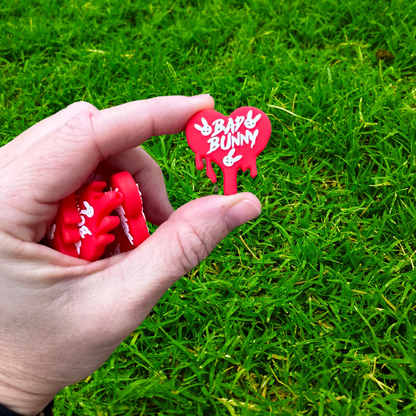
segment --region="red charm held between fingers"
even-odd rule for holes
[[[214,110],[205,110],[194,115],[188,122],[186,128],[186,136],[189,145],[196,155],[195,163],[198,170],[204,169],[203,159],[205,159],[207,175],[214,184],[217,178],[212,167],[212,162],[216,163],[221,168],[224,178],[224,195],[237,194],[237,173],[240,168],[244,171],[250,169],[251,177],[255,177],[257,173],[256,158],[265,148],[271,134],[271,124],[269,119],[263,111],[253,107],[241,107],[236,110],[228,117]]]

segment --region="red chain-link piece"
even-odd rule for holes
[[[114,235],[109,232],[117,227],[121,220],[116,216],[110,216],[111,212],[123,202],[125,196],[120,192],[112,191],[104,193],[103,190],[106,187],[107,183],[103,181],[93,181],[88,186],[81,190],[77,199],[78,207],[81,220],[78,225],[81,239],[76,245],[80,258],[91,261],[98,260],[102,255],[107,245],[114,241]]]
[[[124,201],[116,208],[116,212],[120,220],[120,225],[112,232],[115,236],[114,242],[109,245],[106,250],[105,256],[109,257],[116,254],[129,251],[137,247],[149,236],[149,232],[143,210],[141,194],[137,184],[129,172],[120,172],[111,176],[110,183],[111,189],[120,192],[124,195]]]
[[[78,257],[77,249],[75,245],[80,239],[79,229],[77,224],[81,221],[81,219],[76,206],[76,194],[74,192],[59,202],[58,212],[49,230],[45,239],[46,245],[60,252],[73,257]]]
[[[149,235],[142,204],[141,194],[138,187],[130,173],[126,172],[120,172],[112,175],[102,168],[98,168],[77,191],[60,201],[58,213],[44,240],[45,244],[65,254],[91,261],[97,260],[103,256],[108,257],[115,254],[129,251],[140,245]],[[103,191],[110,184],[112,190],[108,192]],[[117,215],[110,215],[114,209]]]

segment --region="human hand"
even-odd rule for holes
[[[23,415],[34,415],[41,411],[61,389],[86,377],[97,369],[111,354],[124,338],[142,322],[158,300],[173,283],[197,264],[235,227],[258,216],[260,212],[260,204],[256,197],[247,193],[228,196],[211,196],[192,201],[174,212],[169,203],[161,171],[153,160],[138,146],[151,136],[177,133],[183,130],[187,121],[198,111],[213,108],[215,102],[208,96],[166,97],[134,102],[101,111],[86,103],[77,103],[32,127],[0,150],[0,297],[0,403]],[[38,243],[45,235],[56,214],[59,201],[79,188],[99,163],[130,172],[139,184],[145,205],[145,214],[150,221],[162,226],[134,251],[91,263],[64,255]]]

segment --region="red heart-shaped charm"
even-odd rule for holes
[[[224,194],[229,195],[237,193],[237,173],[240,168],[244,171],[250,169],[251,178],[257,176],[256,158],[266,146],[271,134],[271,124],[269,119],[263,111],[253,107],[241,107],[236,110],[228,117],[214,110],[205,110],[194,115],[188,122],[186,128],[186,136],[189,145],[196,155],[196,166],[198,170],[204,169],[203,158],[206,162],[207,175],[214,184],[217,178],[212,167],[212,162],[216,163],[221,168],[224,178]]]

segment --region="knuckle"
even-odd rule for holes
[[[81,101],[70,104],[66,109],[73,113],[90,112],[94,112],[98,111],[96,107],[93,105],[85,101]]]
[[[74,117],[69,120],[55,133],[55,137],[60,141],[60,147],[62,152],[71,151],[79,151],[79,148],[83,148],[87,152],[91,152],[98,153],[101,161],[104,157],[101,151],[94,129],[94,119],[99,114],[98,110],[92,111],[84,111],[79,113]]]
[[[58,133],[61,139],[69,141],[73,143],[84,144],[87,142],[94,146],[95,136],[93,118],[97,113],[89,111],[85,111],[77,114],[76,116],[69,120],[60,128]]]
[[[157,111],[161,109],[163,105],[163,99],[160,97],[155,97],[148,100],[149,105],[152,107],[152,110]]]
[[[146,114],[146,121],[145,123],[149,128],[148,136],[157,135],[159,134],[158,127],[158,123],[156,123],[154,116],[158,114],[163,111],[164,107],[163,100],[161,97],[155,97],[147,100],[148,108]]]
[[[92,113],[88,111],[84,111],[79,113],[74,117],[69,120],[63,125],[59,131],[62,134],[66,136],[72,137],[72,136],[76,137],[89,135],[93,132],[91,117]]]
[[[189,224],[184,227],[180,227],[176,237],[177,239],[179,250],[179,263],[182,268],[182,274],[187,273],[205,258],[207,257],[210,251],[206,244],[204,236],[199,233],[196,229]]]

